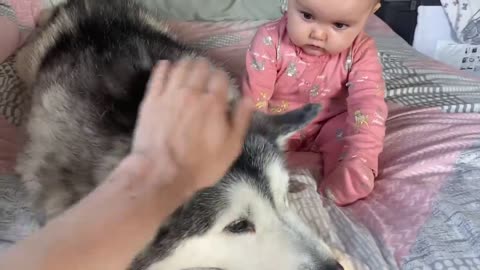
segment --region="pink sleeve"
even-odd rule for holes
[[[266,30],[265,27],[260,27],[252,41],[246,55],[246,69],[242,83],[242,89],[243,95],[250,97],[255,104],[257,109],[266,112],[268,111],[269,100],[270,100],[273,94],[277,73],[277,66],[276,47],[278,43],[278,36],[273,35]]]
[[[349,158],[358,158],[364,162],[377,176],[378,168],[378,156],[382,152],[385,133],[385,122],[387,117],[388,111],[384,96],[385,83],[383,77],[383,72],[374,40],[362,34],[355,43],[353,51],[353,62],[348,81],[348,89],[349,95],[347,99],[347,108],[348,114],[346,135],[345,139],[346,151],[346,163]]]

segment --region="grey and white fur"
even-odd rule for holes
[[[138,109],[153,65],[160,59],[175,61],[184,57],[204,57],[200,53],[180,43],[169,30],[168,24],[150,14],[139,4],[130,0],[71,0],[42,15],[41,27],[17,55],[17,69],[20,77],[25,81],[32,93],[32,106],[26,122],[28,141],[18,161],[18,171],[25,186],[31,196],[32,204],[41,224],[61,213],[74,204],[99,184],[129,151]],[[289,208],[287,199],[289,175],[284,162],[282,147],[286,139],[313,119],[319,110],[316,105],[308,105],[301,109],[281,115],[269,116],[257,113],[254,118],[241,155],[217,185],[199,192],[186,204],[177,209],[168,222],[160,227],[154,240],[137,256],[129,269],[136,270],[177,270],[201,267],[229,270],[316,270],[343,269],[336,260],[331,249],[310,230]],[[231,89],[232,105],[239,92],[232,82]]]

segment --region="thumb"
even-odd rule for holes
[[[238,103],[234,111],[232,118],[232,127],[230,137],[231,143],[240,146],[244,143],[245,137],[250,126],[251,121],[254,110],[254,106],[250,100],[246,98],[242,98]]]
[[[160,60],[154,67],[151,73],[150,78],[147,84],[146,97],[154,96],[158,96],[162,94],[164,91],[165,87],[165,83],[167,79],[167,75],[169,71],[169,67],[170,67],[169,61],[165,60]]]

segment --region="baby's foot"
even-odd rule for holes
[[[374,176],[373,171],[366,166],[361,160],[354,159],[340,165],[326,178],[320,184],[319,192],[323,194],[328,198],[333,200],[337,205],[344,206],[355,202],[368,196],[372,192],[374,185]]]

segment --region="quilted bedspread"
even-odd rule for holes
[[[480,81],[445,66],[416,52],[376,17],[372,17],[368,25],[368,32],[377,40],[387,85],[386,97],[390,108],[384,152],[380,160],[381,171],[373,194],[367,199],[345,208],[339,208],[320,198],[316,193],[314,183],[306,182],[309,188],[291,195],[292,204],[303,218],[323,237],[333,245],[346,251],[359,261],[358,269],[480,269],[480,113]],[[0,251],[36,229],[24,192],[13,171],[15,156],[22,143],[21,123],[28,104],[28,94],[12,69],[12,57],[0,65]],[[266,21],[249,21],[224,23],[172,22],[172,27],[185,42],[205,51],[238,77],[241,75],[246,48],[257,27]],[[0,19],[7,19],[12,23],[16,23],[14,12],[0,0]]]

